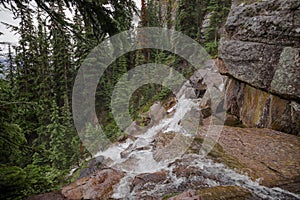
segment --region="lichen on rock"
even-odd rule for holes
[[[269,1],[251,1],[246,3],[239,1],[234,1],[225,26],[226,33],[220,42],[219,51],[219,59],[216,65],[220,67],[220,72],[230,77],[226,85],[225,104],[225,108],[227,112],[236,116],[248,127],[269,128],[280,131],[297,135],[300,133],[299,110],[295,109],[292,105],[298,105],[300,101],[300,58],[299,54],[300,48],[300,31],[298,30],[300,26],[300,1],[296,0],[271,0]]]

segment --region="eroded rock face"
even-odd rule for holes
[[[236,116],[248,127],[268,128],[295,135],[299,135],[300,125],[300,105],[296,102],[283,99],[278,96],[259,90],[248,85],[249,84],[242,83],[234,79],[230,79],[226,86],[225,105],[225,109],[230,113]]]
[[[74,200],[87,199],[109,199],[113,192],[113,189],[116,184],[118,184],[121,179],[124,175],[123,173],[113,169],[107,168],[108,169],[103,169],[99,171],[93,175],[89,177],[82,178],[69,185],[62,188],[62,193],[65,198]]]
[[[271,89],[273,92],[299,99],[299,91],[293,89],[299,87],[300,78],[299,73],[300,23],[300,2],[297,0],[273,0],[258,2],[247,5],[242,4],[233,6],[225,26],[227,33],[227,37],[223,38],[220,48],[220,56],[225,62],[230,74],[236,78],[246,82],[256,87],[264,89]]]
[[[298,135],[300,131],[299,112],[298,106],[300,101],[300,10],[300,1],[294,0],[248,1],[245,3],[235,0],[225,26],[226,34],[221,40],[219,48],[219,55],[221,59],[217,63],[220,73],[225,74],[231,77],[226,87],[226,96],[225,107],[228,112],[240,118],[243,123],[249,127],[258,127],[269,128]]]

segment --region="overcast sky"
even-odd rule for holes
[[[0,32],[4,33],[2,34],[4,35],[0,35],[0,42],[4,42],[17,43],[18,39],[18,36],[11,32],[10,31],[10,30],[6,28],[6,26],[1,23],[0,26]],[[19,24],[19,20],[17,19],[13,19],[13,15],[9,10],[5,9],[1,6],[0,7],[0,22],[4,22],[13,25],[17,25]]]
[[[4,35],[0,35],[0,42],[9,42],[15,44],[17,44],[18,40],[18,35],[16,35],[8,29],[7,30],[6,26],[1,23],[0,26],[0,32],[4,33],[2,34]],[[4,22],[12,25],[16,25],[16,27],[19,23],[19,20],[17,19],[13,19],[13,15],[9,10],[5,9],[1,6],[0,7],[0,22]],[[142,7],[141,6],[141,0],[134,0],[136,3],[138,8]]]

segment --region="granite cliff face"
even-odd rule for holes
[[[228,75],[230,77],[226,85],[226,96],[225,107],[228,112],[239,117],[244,124],[249,127],[260,127],[269,128],[293,134],[299,135],[300,125],[300,27],[300,0],[271,0],[269,1],[259,1],[246,4],[234,1],[228,18],[225,26],[226,34],[221,40],[219,48],[219,55],[220,59],[218,63],[221,73]]]

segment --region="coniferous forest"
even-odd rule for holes
[[[134,0],[112,0],[100,1],[66,0],[60,1],[0,0],[1,7],[12,12],[14,17],[19,20],[19,25],[5,24],[10,31],[19,35],[19,40],[16,44],[9,41],[1,41],[0,86],[0,146],[1,150],[0,161],[0,199],[22,199],[32,195],[57,190],[62,186],[74,180],[72,176],[68,176],[70,170],[83,164],[90,155],[81,142],[74,126],[72,116],[72,89],[77,72],[81,64],[91,50],[107,38],[123,31],[134,28],[133,17],[139,15],[138,27],[163,27],[178,30],[199,42],[213,57],[217,56],[218,43],[230,6],[230,0],[170,0],[166,1],[148,0],[141,0],[141,9],[136,6]],[[122,133],[113,119],[110,106],[111,96],[114,86],[122,75],[136,66],[150,62],[164,63],[178,71],[182,63],[181,58],[164,51],[143,49],[126,54],[119,58],[105,71],[105,75],[99,81],[96,98],[96,111],[101,126],[110,140],[115,142]],[[150,105],[157,100],[164,100],[172,94],[169,90],[159,85],[149,84],[138,89],[131,98],[130,105],[130,113],[135,120],[143,122],[139,114],[148,110]],[[183,74],[189,75],[189,68],[185,67]]]

